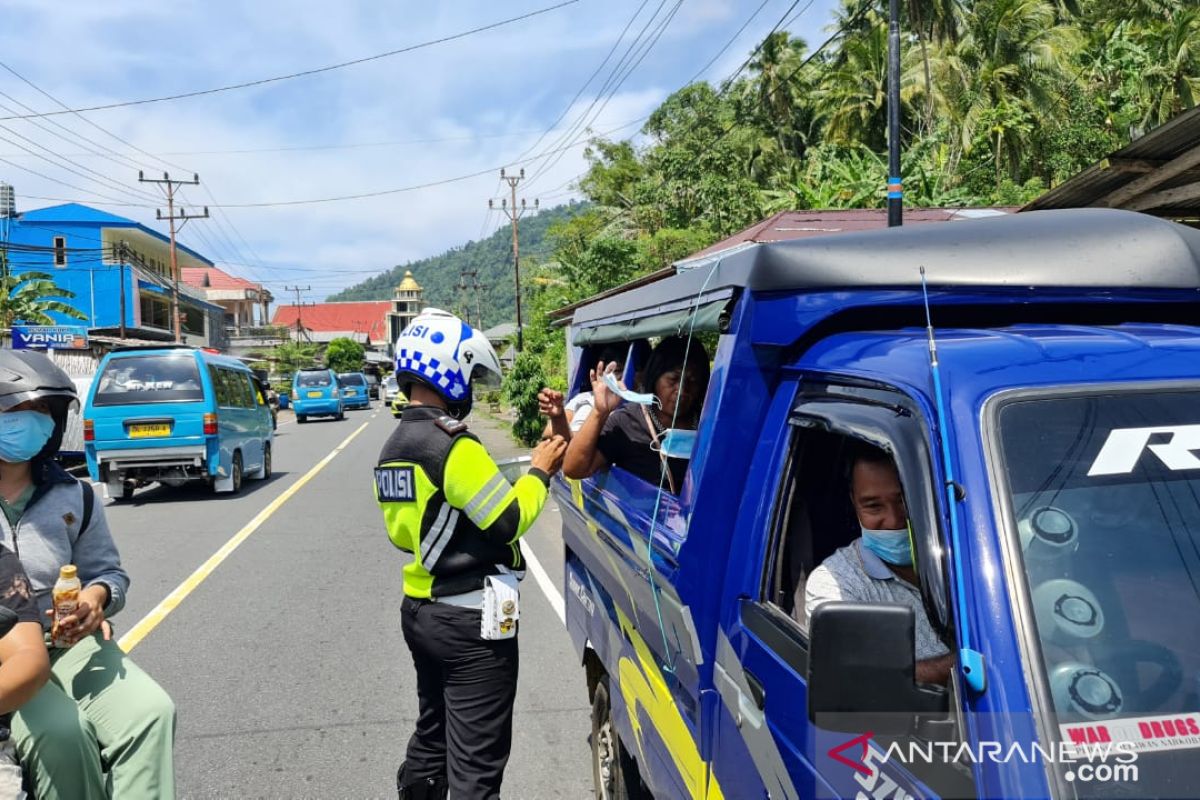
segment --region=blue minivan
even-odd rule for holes
[[[240,360],[183,346],[164,345],[118,349],[105,356],[85,400],[83,425],[86,459],[91,480],[105,483],[109,498],[120,501],[130,498],[137,487],[155,481],[176,487],[193,480],[207,481],[216,492],[238,492],[244,476],[266,479],[270,476],[273,433],[269,406],[254,382],[250,369]]]
[[[349,373],[339,373],[337,377],[345,408],[370,409],[369,384],[363,372],[351,372]]]
[[[332,416],[338,420],[343,419],[345,407],[336,375],[331,369],[325,368],[300,369],[294,374],[292,398],[297,423],[303,424],[311,416]]]

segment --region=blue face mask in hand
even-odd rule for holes
[[[898,566],[908,566],[913,563],[912,550],[908,528],[892,530],[877,530],[861,527],[863,545],[886,563]]]
[[[697,441],[697,431],[693,430],[671,428],[664,431],[662,435],[657,449],[670,458],[685,459],[690,459]]]
[[[640,405],[654,405],[658,404],[657,397],[651,393],[640,393],[634,392],[626,388],[621,387],[613,373],[606,373],[604,376],[604,381],[609,390],[627,402]]]
[[[27,410],[14,412],[0,413],[0,460],[11,463],[27,462],[40,452],[54,431],[54,422],[50,416],[36,411]]]

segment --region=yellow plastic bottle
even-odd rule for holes
[[[52,591],[52,598],[54,614],[54,619],[51,633],[54,646],[62,648],[69,647],[71,642],[59,638],[59,625],[61,620],[75,613],[77,609],[82,586],[77,574],[77,567],[71,563],[60,568],[60,575]]]

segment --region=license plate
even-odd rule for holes
[[[310,391],[307,393],[307,397],[312,398],[318,398],[322,397],[323,392],[319,391]]]
[[[129,434],[130,438],[141,438],[164,437],[170,436],[171,432],[171,428],[169,424],[136,424],[129,427]]]

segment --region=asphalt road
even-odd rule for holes
[[[376,403],[371,411],[349,412],[344,421],[316,421],[300,426],[282,413],[274,451],[275,475],[270,481],[247,480],[239,496],[214,496],[199,488],[148,487],[127,504],[107,504],[106,511],[132,583],[126,609],[114,619],[118,636],[140,636],[130,655],[168,690],[179,708],[175,769],[181,798],[395,798],[394,777],[417,714],[414,671],[400,631],[401,568],[407,558],[388,542],[372,492],[371,467],[396,421]],[[512,798],[580,798],[590,796],[589,721],[583,674],[564,628],[545,592],[531,574],[522,585],[521,675],[514,724],[514,745],[503,794]],[[524,541],[561,596],[562,547],[557,510],[552,500]],[[471,425],[498,458],[520,452],[493,421],[475,414]],[[135,626],[182,584],[193,589],[151,628]],[[240,532],[242,541],[200,580],[188,578]],[[344,447],[313,474],[309,472],[340,446]],[[260,524],[246,537],[245,527],[257,518]]]

